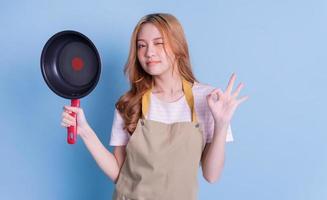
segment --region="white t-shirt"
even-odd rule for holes
[[[148,112],[147,119],[168,123],[188,121],[191,121],[191,112],[184,95],[176,101],[172,102],[165,102],[159,99],[151,92],[151,98],[149,107]],[[211,143],[213,135],[214,129],[214,121],[206,100],[206,96],[216,88],[209,85],[201,83],[195,82],[193,85],[192,89],[194,97],[196,115],[201,129],[203,134],[203,141],[207,143]],[[110,142],[110,146],[121,146],[127,144],[130,136],[127,131],[123,130],[124,122],[120,114],[116,108],[115,110],[114,117],[112,126]],[[230,124],[229,126],[226,141],[231,142],[233,141],[233,137]]]

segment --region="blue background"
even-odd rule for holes
[[[60,126],[62,107],[71,101],[58,97],[46,86],[40,71],[40,54],[45,43],[54,33],[68,29],[80,31],[89,37],[96,45],[100,53],[103,65],[101,77],[95,90],[80,102],[90,124],[106,147],[112,151],[109,142],[115,102],[129,87],[127,79],[123,74],[123,66],[127,58],[131,33],[138,20],[146,14],[154,12],[166,12],[174,14],[183,25],[189,45],[194,72],[200,81],[224,89],[232,72],[236,72],[238,76],[237,82],[242,81],[246,85],[241,95],[249,95],[250,99],[240,106],[233,117],[232,126],[235,141],[226,146],[226,162],[222,178],[215,184],[209,184],[202,178],[199,170],[200,190],[199,195],[200,199],[237,200],[235,199],[267,200],[306,199],[314,200],[327,199],[326,115],[327,42],[327,2],[322,0],[305,1],[301,0],[265,0],[185,1],[108,1],[43,1],[39,0],[19,1],[1,1],[0,6],[0,154],[0,199],[53,200],[62,199],[110,199],[114,186],[97,165],[79,137],[76,145],[67,145],[66,140],[66,130]]]

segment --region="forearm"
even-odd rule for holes
[[[203,155],[202,167],[203,175],[208,182],[213,183],[219,178],[223,170],[225,157],[225,144],[228,127],[229,126],[218,126],[219,123],[215,123],[214,133],[212,141],[207,147]]]
[[[81,135],[82,140],[93,157],[98,165],[103,171],[112,181],[116,182],[117,179],[119,174],[120,169],[116,159],[114,155],[109,151],[105,148],[93,130],[88,126],[88,127],[84,129],[82,134]]]

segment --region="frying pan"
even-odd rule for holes
[[[71,106],[78,107],[80,106],[80,98],[84,97],[90,93],[94,89],[98,82],[101,71],[101,63],[99,54],[95,46],[89,38],[79,32],[71,30],[67,30],[56,33],[46,43],[42,51],[40,63],[41,65],[41,71],[44,79],[49,88],[55,93],[60,96],[67,99],[71,99]],[[77,127],[73,126],[67,127],[67,142],[70,144],[75,144],[77,139],[76,132],[77,134]],[[69,114],[75,118],[76,118],[76,113]]]

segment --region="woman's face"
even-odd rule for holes
[[[153,75],[160,75],[166,72],[169,72],[172,67],[173,55],[166,41],[164,41],[163,37],[160,32],[153,24],[149,23],[142,24],[142,26],[137,36],[137,56],[140,63],[142,67],[148,74]],[[164,47],[166,47],[167,55],[164,48]]]

